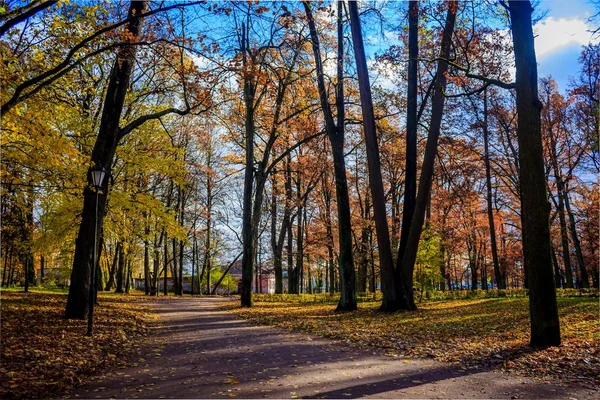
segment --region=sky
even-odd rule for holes
[[[592,4],[584,0],[541,0],[537,12],[545,12],[545,16],[534,26],[534,30],[537,35],[535,39],[536,54],[538,62],[538,74],[540,78],[550,75],[558,82],[560,90],[564,92],[568,91],[570,78],[576,77],[580,70],[578,60],[582,46],[592,43],[598,43],[600,37],[593,38],[589,30],[598,28],[588,21],[588,18],[597,12]]]

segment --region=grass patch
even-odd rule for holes
[[[55,289],[32,288],[29,293],[18,290],[1,290],[1,313],[0,317],[2,346],[0,352],[2,362],[0,366],[0,398],[45,398],[50,397],[84,381],[85,377],[103,368],[121,366],[128,362],[147,332],[146,323],[154,319],[143,303],[143,297],[127,297],[110,294],[99,294],[99,305],[96,310],[93,338],[86,337],[87,321],[77,320],[67,320],[63,318],[66,301],[66,292],[56,294]]]
[[[231,311],[242,317],[258,323],[311,333],[341,341],[348,344],[361,347],[376,347],[385,349],[388,356],[403,358],[430,358],[478,369],[505,369],[534,377],[596,383],[600,382],[600,335],[598,327],[598,299],[593,297],[562,297],[558,299],[563,346],[534,351],[528,347],[529,333],[528,299],[524,297],[479,298],[454,300],[425,301],[419,304],[419,310],[415,312],[401,312],[390,314],[378,312],[379,302],[361,302],[358,311],[347,313],[336,313],[331,302],[310,302],[306,299],[298,298],[291,301],[270,301],[263,296],[255,297],[254,308],[242,309],[229,305]]]

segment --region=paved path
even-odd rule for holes
[[[459,367],[430,360],[402,360],[386,357],[380,351],[356,349],[325,339],[253,325],[219,309],[220,298],[198,299],[180,299],[157,301],[152,305],[160,317],[160,323],[150,331],[151,343],[144,347],[142,356],[145,360],[136,366],[114,371],[106,375],[93,378],[90,383],[67,395],[71,398],[224,398],[230,397],[251,398],[354,398],[358,397],[397,398],[598,398],[599,392],[545,383],[498,372],[483,372],[463,370]],[[161,356],[152,355],[156,350],[162,348]]]

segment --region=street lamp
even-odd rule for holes
[[[88,329],[86,335],[92,337],[93,329],[94,308],[96,295],[96,288],[97,250],[98,212],[98,199],[99,191],[102,187],[103,182],[106,174],[106,169],[100,164],[98,164],[90,169],[90,174],[92,182],[92,186],[94,187],[96,194],[95,213],[94,236],[93,263],[92,263],[91,278],[89,300],[88,323]]]

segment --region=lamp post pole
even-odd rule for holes
[[[97,258],[97,230],[98,208],[98,189],[96,189],[95,221],[94,230],[94,243],[93,258],[91,276],[90,290],[89,301],[88,324],[87,336],[92,336],[93,332],[94,304],[95,305],[96,282],[95,281],[97,264],[96,266]]]
[[[96,298],[96,280],[97,258],[97,245],[98,223],[98,200],[99,194],[106,171],[101,165],[98,165],[91,170],[92,182],[96,193],[95,212],[93,259],[92,264],[90,284],[89,303],[87,336],[93,336],[93,329],[94,309]]]

